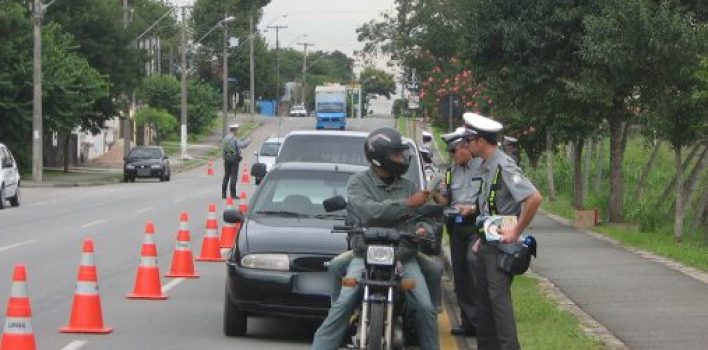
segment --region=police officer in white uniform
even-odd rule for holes
[[[517,217],[516,226],[499,228],[502,243],[516,242],[534,217],[542,200],[541,195],[522,172],[514,160],[497,148],[497,134],[504,128],[501,124],[489,118],[472,113],[466,113],[463,117],[466,127],[474,135],[468,138],[468,147],[473,155],[484,159],[482,166],[482,175],[483,181],[478,203],[478,207],[482,216],[500,215]],[[476,301],[478,326],[477,333],[478,350],[513,350],[520,349],[515,322],[510,288],[513,276],[497,267],[497,259],[501,253],[498,248],[481,237],[472,247],[477,256],[476,276],[478,284],[476,285],[477,297]]]

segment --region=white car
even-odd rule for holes
[[[265,164],[266,170],[267,172],[274,166],[276,158],[278,154],[284,138],[268,138],[261,146],[259,151],[254,153],[256,157],[256,163],[260,163]],[[261,178],[255,178],[256,184],[260,184]]]
[[[20,206],[20,176],[16,162],[9,149],[4,144],[0,143],[0,209],[4,209],[7,201],[14,207]]]
[[[289,113],[290,117],[307,117],[307,113],[306,108],[302,105],[296,105],[292,106]]]

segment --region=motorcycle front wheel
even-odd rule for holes
[[[382,343],[384,327],[384,323],[385,315],[384,316],[385,305],[382,303],[372,303],[370,311],[368,335],[368,343],[366,349],[373,350],[380,350],[384,349]]]

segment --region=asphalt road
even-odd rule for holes
[[[242,338],[227,338],[222,333],[222,314],[225,272],[224,263],[195,263],[201,278],[190,280],[162,278],[163,287],[170,299],[163,301],[139,301],[126,299],[125,295],[132,291],[146,221],[151,220],[155,222],[159,264],[162,276],[169,270],[180,212],[189,211],[193,255],[198,256],[204,231],[208,203],[217,203],[219,213],[224,206],[220,196],[220,185],[223,166],[217,161],[216,176],[207,176],[206,167],[174,175],[171,182],[165,183],[149,180],[96,187],[72,188],[24,188],[22,206],[0,211],[0,302],[5,303],[10,293],[12,266],[17,263],[27,264],[29,293],[33,313],[32,322],[39,349],[234,349],[308,349],[318,322],[298,320],[254,319],[249,320],[249,336]],[[104,322],[115,330],[107,335],[62,334],[57,331],[68,323],[81,252],[82,240],[91,236],[95,241],[97,266]],[[253,142],[245,152],[248,167],[253,163],[253,153],[265,138],[294,129],[313,129],[315,122],[311,118],[296,119],[284,118],[280,123],[273,117],[252,134]],[[392,119],[351,120],[349,130],[369,131],[376,127],[394,124]],[[251,197],[254,185],[239,186],[238,191],[245,191]]]

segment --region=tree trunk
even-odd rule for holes
[[[604,153],[603,148],[604,142],[604,138],[599,137],[596,143],[597,144],[596,159],[596,174],[593,187],[596,193],[600,191],[600,188],[602,177],[604,162]]]
[[[623,166],[623,129],[622,114],[623,112],[621,102],[616,102],[613,113],[609,118],[610,138],[610,177],[609,200],[608,215],[609,213],[609,222],[616,223],[620,223],[624,221],[623,213],[624,207],[624,189]]]
[[[593,148],[594,148],[594,139],[591,137],[587,139],[587,145],[583,159],[582,180],[582,200],[583,205],[586,203],[588,195],[589,181],[591,168]]]
[[[68,174],[69,170],[70,161],[69,156],[69,150],[71,133],[70,133],[65,136],[64,140],[63,157],[63,163],[64,167],[63,172]]]
[[[708,145],[704,145],[703,151],[698,159],[696,164],[691,172],[684,185],[683,195],[684,197],[684,206],[688,205],[691,195],[695,190],[697,184],[702,175],[706,165]]]
[[[582,138],[578,138],[576,142],[574,142],[573,147],[573,169],[574,167],[573,176],[573,187],[574,191],[573,198],[573,204],[576,209],[582,209],[584,204],[583,201],[582,162],[583,158],[582,157],[584,143]]]
[[[683,170],[681,152],[681,147],[674,146],[676,173],[676,178],[677,178],[675,190],[676,190],[675,218],[674,229],[674,237],[676,242],[680,243],[682,239],[683,219],[684,214],[683,203]]]
[[[708,210],[708,190],[704,189],[701,195],[700,200],[698,204],[694,213],[693,222],[693,227],[698,228],[705,225],[706,214]],[[705,244],[707,242],[704,240]]]
[[[654,211],[658,211],[662,206],[665,202],[665,199],[669,196],[670,192],[674,189],[677,177],[676,173],[671,181],[664,190],[654,205]],[[681,168],[686,168],[691,162],[697,153],[697,152],[701,144],[696,144],[692,149],[688,156],[684,161]]]
[[[640,200],[641,192],[647,177],[650,171],[652,170],[660,149],[661,145],[663,141],[662,140],[658,140],[653,148],[650,158],[644,168],[636,185],[632,198],[632,202],[636,203]]]
[[[546,135],[546,158],[547,168],[546,166],[547,171],[546,174],[547,176],[549,201],[555,201],[555,195],[556,197],[554,182],[553,164],[554,158],[553,145],[551,133],[547,132]]]

